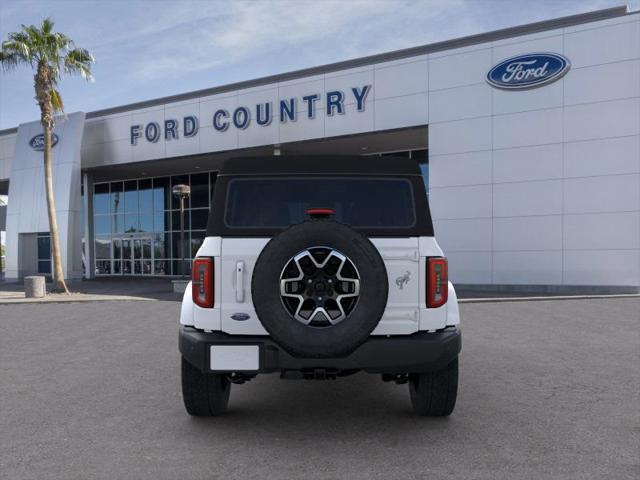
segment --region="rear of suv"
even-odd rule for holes
[[[441,417],[452,413],[456,401],[458,378],[458,355],[461,349],[459,310],[455,291],[448,279],[446,258],[435,240],[426,192],[418,165],[411,159],[396,157],[281,157],[238,158],[226,161],[218,175],[206,237],[193,263],[192,280],[184,294],[180,318],[180,342],[183,397],[187,413],[197,416],[219,415],[227,409],[231,384],[242,384],[261,373],[279,373],[283,379],[333,379],[362,371],[381,375],[383,380],[409,384],[410,398],[416,414]]]

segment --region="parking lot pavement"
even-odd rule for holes
[[[245,385],[233,387],[228,416],[195,420],[184,413],[180,391],[177,345],[178,302],[130,302],[0,306],[0,478],[13,479],[169,479],[214,478],[227,479],[393,479],[430,478],[497,479],[584,478],[637,479],[640,474],[640,300],[636,298],[469,304],[462,305],[464,327],[460,393],[455,413],[447,419],[417,418],[410,413],[407,386],[383,383],[378,377],[361,374],[333,381],[284,381],[275,376],[262,376]]]

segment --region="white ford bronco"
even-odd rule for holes
[[[417,415],[444,416],[452,413],[457,396],[458,356],[462,346],[456,292],[448,280],[447,261],[435,239],[424,183],[415,160],[390,157],[282,157],[244,158],[227,160],[217,176],[207,234],[193,263],[191,284],[186,289],[181,309],[179,342],[184,403],[188,413],[197,416],[219,415],[227,409],[231,384],[241,384],[261,373],[279,373],[283,379],[332,379],[362,372],[381,374],[384,381],[409,384],[411,402]]]

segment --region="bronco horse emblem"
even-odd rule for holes
[[[396,278],[395,282],[401,291],[405,285],[410,281],[410,271],[406,271],[405,274],[400,276]]]

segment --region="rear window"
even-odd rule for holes
[[[274,177],[232,179],[229,183],[227,190],[225,221],[226,227],[259,229],[270,228],[283,228],[308,219],[307,208],[328,208],[334,210],[333,219],[361,229],[385,229],[412,228],[416,222],[414,199],[411,182],[402,178],[334,177]]]

